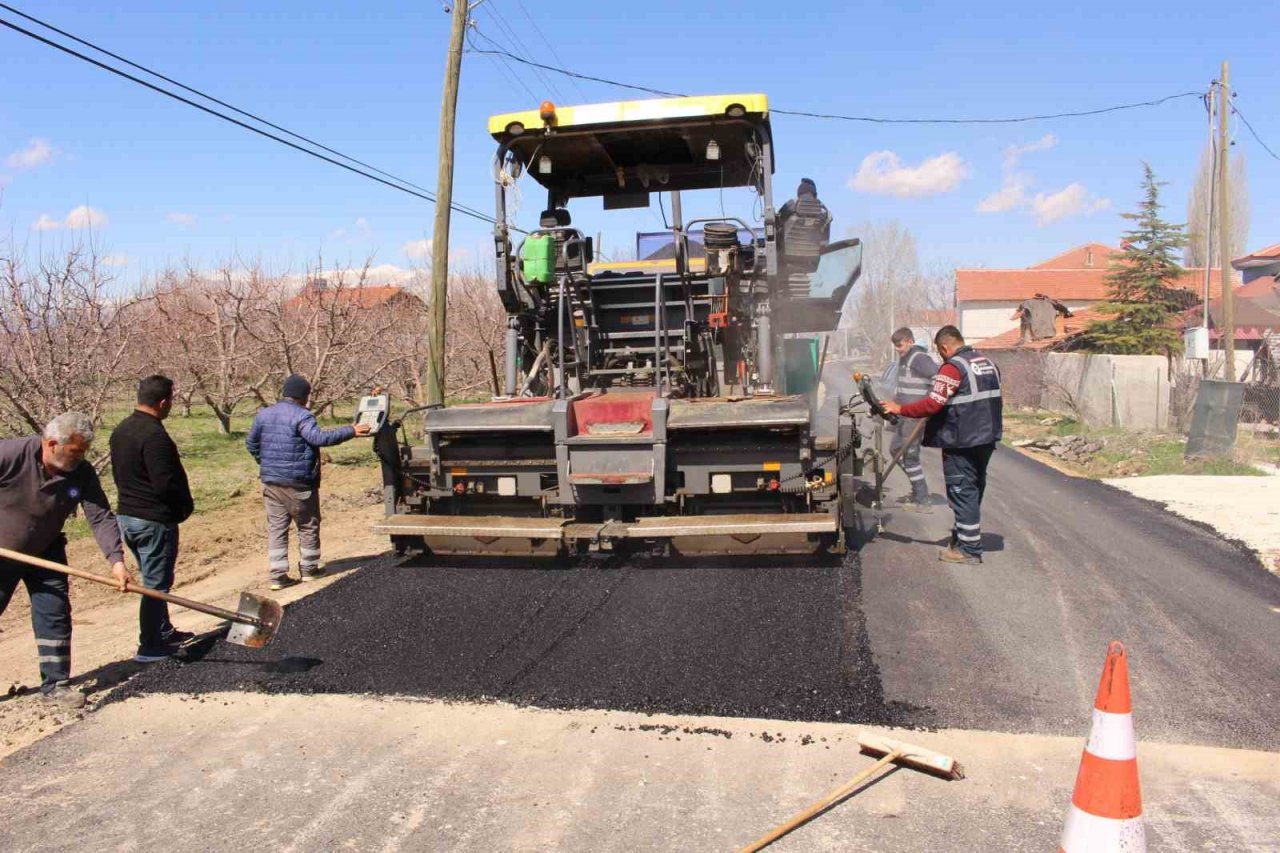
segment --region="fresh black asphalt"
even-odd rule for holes
[[[858,562],[853,555],[821,565],[778,564],[760,567],[671,567],[633,562],[621,567],[489,568],[429,564],[420,559],[360,572],[288,607],[281,631],[269,649],[250,650],[220,642],[146,671],[127,686],[126,692],[244,690],[390,694],[465,699],[498,699],[558,708],[593,707],[645,711],[805,720],[911,722],[884,704],[863,626]]]
[[[842,560],[769,563],[749,559],[676,565],[658,559],[548,568],[415,559],[364,569],[288,607],[282,630],[270,648],[255,651],[212,642],[143,672],[117,693],[233,690],[361,693],[459,699],[499,699],[556,708],[590,708],[1084,735],[1108,641],[1120,638],[1129,648],[1137,731],[1141,739],[1280,750],[1280,579],[1267,573],[1252,555],[1204,528],[1098,482],[1070,478],[1004,447],[994,457],[984,511],[987,560],[981,567],[950,567],[936,562],[937,543],[946,536],[951,516],[939,495],[933,515],[886,513],[884,534]],[[935,452],[925,451],[926,467],[935,494],[942,485]]]

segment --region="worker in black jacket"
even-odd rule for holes
[[[167,592],[173,586],[179,541],[179,524],[192,514],[194,505],[188,481],[178,450],[162,423],[170,411],[174,393],[174,381],[160,375],[152,375],[139,382],[136,410],[117,426],[110,438],[112,470],[118,492],[117,517],[123,540],[137,560],[144,586]],[[139,610],[140,638],[135,661],[146,663],[160,661],[172,655],[180,643],[192,638],[193,634],[175,629],[169,620],[168,603],[141,596]]]

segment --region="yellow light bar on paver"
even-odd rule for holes
[[[781,463],[774,461],[772,462],[765,462],[762,466],[762,470],[767,471],[777,472],[781,470]]]
[[[593,275],[599,273],[609,271],[619,272],[628,271],[675,271],[675,259],[660,259],[654,260],[594,262],[589,265],[588,272]],[[705,258],[688,258],[688,268],[690,272],[701,272],[705,270]]]
[[[768,100],[765,94],[730,94],[624,101],[574,106],[557,106],[550,126],[562,128],[650,121],[725,115],[731,107],[740,106],[746,114],[765,117],[768,113]],[[520,124],[526,130],[541,129],[545,124],[538,108],[524,111],[496,115],[489,118],[488,131],[496,138],[502,138],[513,124]]]

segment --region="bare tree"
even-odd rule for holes
[[[502,365],[505,345],[506,314],[502,307],[494,280],[477,269],[467,269],[450,276],[447,309],[449,319],[444,357],[446,390],[449,397],[464,398],[500,391],[493,388],[493,365]],[[416,307],[408,302],[385,342],[400,356],[389,377],[390,383],[397,392],[416,404],[425,402],[426,374],[429,343],[427,313],[429,287],[425,273],[419,272],[405,291],[414,297]]]
[[[198,395],[214,414],[224,435],[231,432],[231,418],[242,401],[257,394],[275,372],[260,341],[251,334],[249,324],[265,298],[266,285],[257,266],[240,271],[225,263],[211,276],[203,277],[189,265],[183,273],[166,273],[155,286],[147,299],[160,321],[152,341],[172,367],[189,412],[192,396]]]
[[[1188,200],[1187,219],[1188,242],[1184,254],[1184,266],[1191,268],[1218,267],[1220,250],[1216,235],[1218,226],[1216,184],[1214,173],[1216,166],[1212,148],[1207,145],[1201,154],[1195,181]],[[1248,251],[1247,243],[1250,230],[1251,208],[1247,183],[1245,154],[1242,150],[1232,158],[1229,170],[1229,184],[1230,248],[1232,259],[1242,256]],[[1211,191],[1214,208],[1213,233],[1209,233],[1209,206]]]
[[[927,310],[949,307],[954,289],[954,271],[942,265],[933,265],[927,270],[921,268],[916,241],[912,232],[897,221],[863,223],[850,232],[863,241],[862,275],[845,302],[841,325],[852,330],[856,345],[878,355],[878,361],[890,359],[892,351],[889,339],[895,328],[913,323]]]
[[[39,431],[53,416],[68,410],[82,411],[100,425],[106,407],[126,383],[123,367],[135,327],[121,320],[128,314],[133,300],[113,300],[110,295],[111,277],[105,274],[101,259],[91,243],[78,242],[63,252],[42,257],[33,268],[12,249],[0,257],[0,423],[8,433]]]
[[[325,272],[319,264],[299,292],[289,287],[283,278],[268,282],[251,327],[253,337],[265,348],[264,357],[278,376],[299,373],[307,377],[312,387],[312,407],[318,411],[365,391],[386,376],[402,356],[383,348],[383,340],[396,325],[398,314],[385,308],[380,289],[368,285],[369,261],[359,270],[342,268]],[[265,395],[259,390],[256,395],[265,403]]]

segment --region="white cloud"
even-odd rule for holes
[[[64,221],[64,225],[69,228],[92,228],[105,227],[108,223],[108,217],[101,211],[86,205],[81,205],[70,211]]]
[[[330,232],[329,237],[331,239],[340,240],[349,237],[367,237],[371,232],[367,219],[364,217],[358,217],[351,227],[340,227]]]
[[[1027,200],[1026,191],[1029,180],[1023,175],[1007,176],[1001,189],[984,198],[978,205],[976,211],[982,213],[993,213],[1007,211],[1025,205]]]
[[[197,221],[197,217],[193,214],[182,212],[170,212],[166,214],[166,219],[170,222],[186,227],[194,226]]]
[[[50,163],[57,153],[48,140],[41,138],[32,138],[26,147],[8,155],[5,161],[6,166],[17,169],[32,169]]]
[[[423,238],[419,240],[409,241],[402,246],[402,250],[405,256],[413,260],[425,260],[431,256],[431,250],[432,240]]]
[[[1045,135],[1038,140],[1022,145],[1010,145],[1005,150],[1005,168],[1009,170],[1015,169],[1024,154],[1048,150],[1056,146],[1058,140],[1054,134],[1050,133]]]
[[[849,182],[849,186],[858,191],[902,197],[920,197],[948,192],[956,188],[969,174],[969,168],[957,153],[950,152],[926,159],[916,166],[903,165],[897,154],[891,150],[872,152],[864,158],[857,173]]]
[[[129,262],[128,256],[123,254],[112,254],[106,256],[101,259],[101,263],[105,266],[117,267],[118,266],[126,266]]]
[[[1037,193],[1030,205],[1038,225],[1044,226],[1071,216],[1086,214],[1110,207],[1110,199],[1095,197],[1080,182],[1074,182],[1058,192],[1049,194]]]
[[[367,272],[367,281],[376,284],[398,284],[403,283],[413,278],[414,270],[400,267],[394,264],[380,264],[378,265],[370,266]]]
[[[1002,169],[1004,174],[1001,188],[982,199],[975,208],[978,213],[999,213],[1022,208],[1033,209],[1039,222],[1041,216],[1038,206],[1041,199],[1049,199],[1042,192],[1033,198],[1028,192],[1034,181],[1033,177],[1017,170],[1024,155],[1049,150],[1056,146],[1058,138],[1050,132],[1037,140],[1020,145],[1011,145],[1005,148]],[[1057,219],[1049,219],[1040,223],[1046,224]],[[1050,208],[1057,202],[1049,201]]]
[[[36,230],[41,231],[65,228],[96,228],[105,227],[108,223],[108,217],[101,211],[86,205],[81,205],[71,210],[63,220],[54,219],[47,214],[42,214],[31,227]]]

